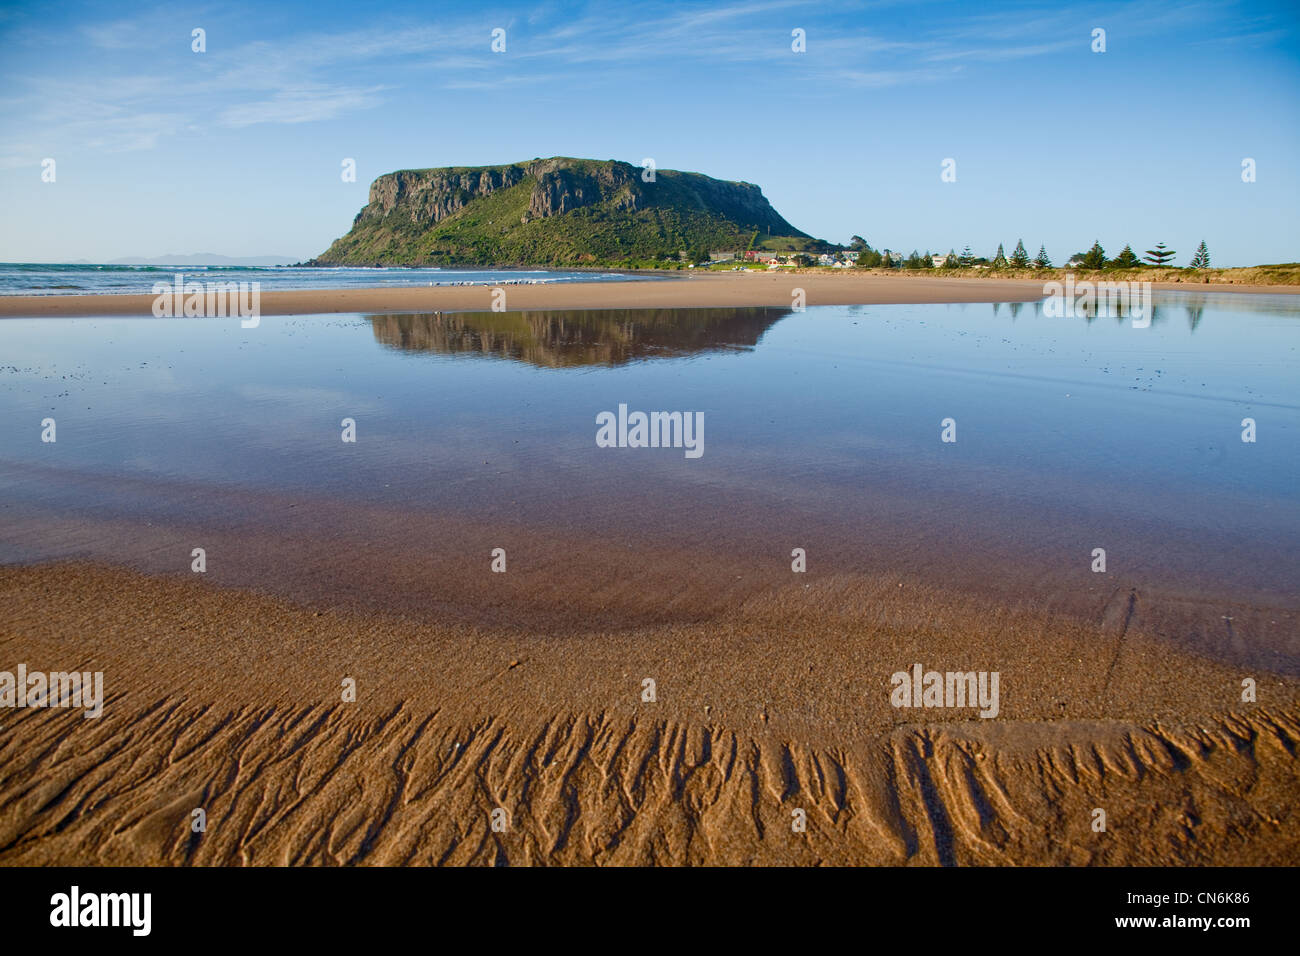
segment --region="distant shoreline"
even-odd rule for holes
[[[1043,280],[866,272],[842,273],[785,269],[759,272],[700,272],[650,283],[639,280],[506,286],[506,309],[682,308],[768,306],[791,307],[794,288],[804,289],[806,306],[944,303],[1030,302],[1044,298]],[[469,286],[265,290],[260,295],[261,315],[458,311],[491,311],[494,285]],[[125,294],[21,295],[0,296],[0,317],[151,316],[154,297],[150,292]],[[1300,285],[1277,285],[1152,281],[1153,290],[1300,295]],[[1130,277],[1077,272],[1078,281],[1127,281]]]

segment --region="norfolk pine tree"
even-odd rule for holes
[[[1164,266],[1176,255],[1175,251],[1166,249],[1165,244],[1162,242],[1156,245],[1155,249],[1146,251],[1145,255],[1145,259],[1152,264],[1158,266]]]
[[[1025,268],[1029,266],[1030,261],[1023,244],[1023,240],[1018,240],[1016,247],[1012,254],[1010,261],[1013,266],[1017,268]]]

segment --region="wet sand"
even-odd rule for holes
[[[5,529],[9,541],[116,541],[123,567],[74,561],[0,568],[0,667],[104,672],[104,716],[88,721],[78,710],[0,709],[0,864],[210,865],[479,864],[916,864],[1079,865],[1294,864],[1299,857],[1300,677],[1260,662],[1297,659],[1295,609],[1218,593],[1079,586],[1010,567],[996,582],[981,581],[971,554],[953,548],[924,576],[896,573],[907,553],[871,568],[814,550],[811,571],[797,575],[750,540],[689,546],[654,539],[313,502],[294,496],[243,509],[209,500],[230,519],[209,524],[36,514]],[[891,676],[914,667],[999,674],[996,719],[976,708],[893,707]],[[208,572],[186,570],[193,541],[207,545]],[[490,547],[507,545],[508,572],[489,571]],[[1241,701],[1242,678],[1257,682],[1257,702]],[[205,810],[207,832],[190,831],[192,810]],[[509,828],[494,832],[490,814],[504,808]],[[356,702],[341,699],[344,679],[356,680]],[[1091,829],[1096,808],[1107,812],[1106,832]],[[808,820],[806,833],[790,829],[796,809]]]
[[[1073,528],[1056,541],[1036,522],[988,504],[963,524],[959,515],[970,503],[912,502],[877,488],[827,515],[750,495],[741,510],[703,487],[692,502],[668,494],[610,495],[608,502],[582,497],[573,514],[548,501],[506,501],[489,513],[442,502],[359,501],[320,493],[218,488],[205,484],[11,466],[2,471],[11,491],[0,527],[0,555],[7,563],[48,564],[76,559],[107,563],[152,575],[181,574],[234,593],[248,592],[306,607],[366,616],[387,614],[430,625],[452,624],[526,636],[574,638],[644,627],[712,626],[805,585],[835,592],[853,582],[886,581],[899,593],[925,588],[992,607],[1031,609],[1096,630],[1094,654],[1115,659],[1128,629],[1146,634],[1174,655],[1195,654],[1243,669],[1300,677],[1300,607],[1289,589],[1287,546],[1217,537],[1209,554],[1199,537],[1156,526],[1142,539],[1134,528],[1124,547],[1144,553],[1168,549],[1164,563],[1115,564],[1105,575],[1095,574]],[[203,546],[208,564],[203,575],[189,573],[192,548]],[[499,546],[507,555],[507,573],[490,571],[491,552]],[[804,548],[807,571],[794,573],[790,551]],[[1279,568],[1271,580],[1255,569],[1272,562]],[[1224,570],[1236,562],[1242,569],[1233,577]]]
[[[1300,781],[1300,682],[1257,672],[1259,704],[1240,702],[1241,671],[1152,641],[1122,617],[1088,624],[1033,607],[1010,608],[885,578],[845,577],[787,586],[740,602],[708,622],[602,627],[560,635],[422,622],[401,615],[330,610],[199,583],[196,575],[149,576],[101,565],[0,568],[5,613],[0,646],[5,662],[104,671],[105,714],[91,721],[75,710],[23,709],[0,714],[0,864],[188,865],[373,864],[1294,864],[1300,851],[1300,820],[1293,798]],[[906,709],[890,706],[890,675],[915,663],[1000,672],[1000,715],[987,721],[967,709]],[[348,676],[356,681],[356,702],[343,702],[339,687]],[[206,832],[190,829],[195,808],[206,812]],[[506,828],[493,831],[490,814],[505,810]],[[644,679],[655,680],[655,701],[644,699]],[[1097,808],[1106,812],[1106,831],[1094,831]]]
[[[826,305],[987,302],[1029,302],[1044,298],[1042,281],[846,274],[757,272],[753,273],[707,273],[649,281],[505,285],[508,309],[574,309],[790,306],[794,287],[805,290],[807,306]],[[316,290],[267,290],[260,293],[260,310],[263,315],[489,310],[493,307],[492,285],[408,288]],[[0,317],[123,315],[150,315],[155,296],[147,294],[0,296]],[[1229,291],[1233,293],[1300,294],[1300,286],[1199,285],[1187,283],[1155,282],[1153,288],[1189,291]]]

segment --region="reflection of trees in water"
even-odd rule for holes
[[[641,360],[753,348],[769,328],[792,311],[782,308],[701,309],[540,310],[493,313],[417,313],[368,316],[376,340],[383,345],[401,350],[501,358],[545,367],[568,367],[590,365],[618,365]]]
[[[1098,317],[1114,317],[1120,324],[1134,315],[1133,304],[1119,298],[1109,299],[1103,295],[1091,301],[1075,302],[1068,306],[1076,318],[1081,318],[1090,326]],[[1033,301],[1035,318],[1044,318],[1044,300]],[[1014,319],[1023,307],[1023,303],[1009,303],[1011,314]],[[1156,323],[1157,309],[1152,306],[1152,324]],[[998,315],[998,305],[994,303],[994,314]],[[1060,321],[1054,317],[1052,321]]]
[[[1119,298],[1109,301],[1104,297],[1099,297],[1093,302],[1075,303],[1072,307],[1076,317],[1082,318],[1087,325],[1091,325],[1098,317],[1113,318],[1121,325],[1131,318],[1137,318],[1134,303],[1128,303]],[[1153,302],[1150,306],[1150,319],[1149,326],[1154,327],[1165,320],[1159,306]],[[1044,312],[1042,300],[1033,303],[1036,317],[1043,317]],[[1194,332],[1204,307],[1196,308],[1196,319],[1190,326]],[[1019,313],[1019,304],[1011,304],[1013,318]],[[994,304],[994,315],[999,311]],[[1193,309],[1189,305],[1188,310],[1190,315]]]
[[[1152,293],[1157,303],[1168,306],[1182,306],[1188,310],[1189,317],[1194,309],[1199,323],[1201,315],[1207,307],[1212,310],[1217,305],[1235,312],[1247,312],[1265,314],[1300,316],[1300,306],[1296,296],[1287,294],[1212,292],[1207,293],[1157,290]]]
[[[1150,325],[1155,326],[1164,321],[1172,307],[1185,308],[1190,332],[1196,332],[1208,308],[1211,312],[1217,306],[1232,311],[1300,317],[1300,305],[1294,296],[1248,293],[1216,292],[1205,293],[1162,290],[1153,290],[1151,298]],[[1084,303],[1075,305],[1074,312],[1090,324],[1098,317],[1112,317],[1121,324],[1134,315],[1132,305],[1120,298],[1110,301],[1099,294],[1092,304]],[[1035,317],[1044,316],[1044,299],[1034,302]],[[1012,317],[1018,313],[1018,305],[1011,304]],[[998,306],[994,304],[994,314],[998,314]],[[1233,297],[1225,301],[1224,296]]]

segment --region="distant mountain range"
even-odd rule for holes
[[[627,265],[659,260],[698,250],[740,250],[760,247],[802,249],[816,242],[781,217],[754,184],[718,180],[695,173],[656,169],[652,181],[642,168],[624,162],[555,157],[499,166],[442,168],[398,171],[380,176],[371,184],[368,204],[357,214],[351,229],[309,265],[536,265],[540,266]]]
[[[207,253],[181,255],[175,254],[153,257],[124,257],[111,260],[105,264],[116,265],[176,265],[193,266],[205,265],[262,267],[292,264],[298,260],[294,257],[272,256],[233,257]],[[71,264],[101,264],[82,259]]]

